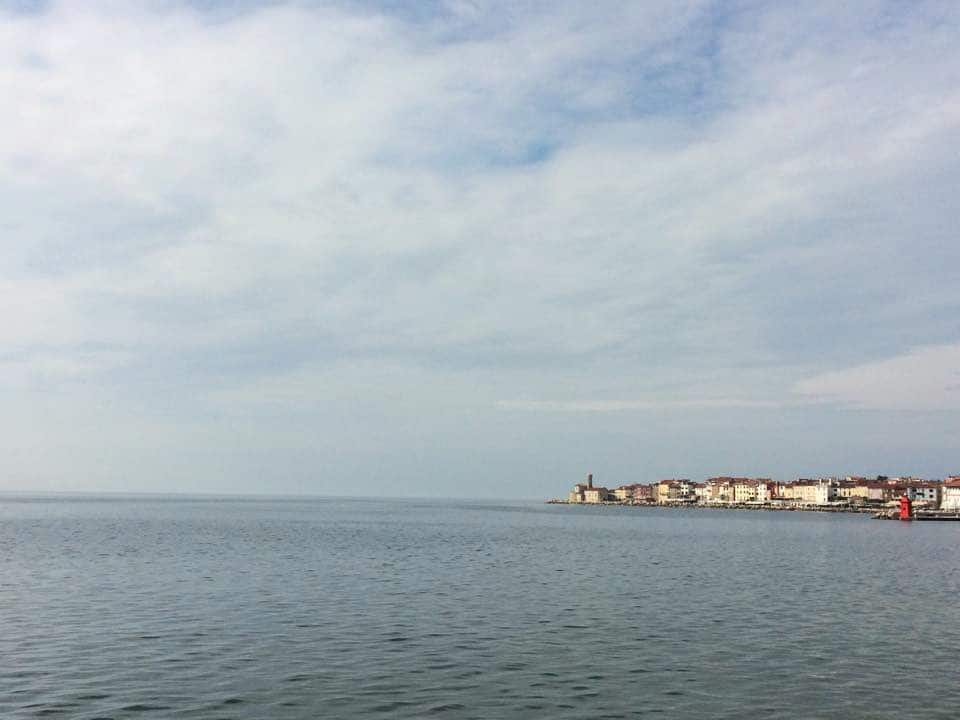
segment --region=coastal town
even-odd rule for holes
[[[960,513],[960,476],[949,476],[941,480],[929,480],[912,477],[837,477],[803,478],[792,481],[776,481],[769,478],[728,477],[712,477],[700,482],[683,479],[666,479],[649,483],[624,484],[612,489],[594,484],[592,473],[584,483],[575,484],[565,500],[553,500],[552,503],[729,507],[795,510],[826,510],[864,512],[876,512],[897,506],[904,497],[919,511],[937,511]]]

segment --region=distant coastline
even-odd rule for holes
[[[882,516],[891,511],[905,498],[919,511],[960,512],[960,476],[949,476],[941,480],[930,480],[912,477],[877,476],[872,478],[854,476],[806,478],[785,482],[764,478],[717,476],[700,482],[674,478],[647,483],[624,484],[612,489],[593,484],[593,474],[588,474],[585,483],[576,483],[565,498],[547,500],[548,504],[591,505],[719,509],[869,513]]]

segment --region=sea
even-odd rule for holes
[[[903,523],[845,514],[546,505],[538,502],[381,499],[0,494],[0,718],[234,718],[238,719],[377,718],[960,718],[960,523]]]

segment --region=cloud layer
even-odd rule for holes
[[[823,428],[835,427],[858,447],[858,425],[842,412],[958,410],[954,393],[938,391],[956,359],[960,253],[954,227],[960,134],[960,15],[952,3],[755,3],[691,2],[504,4],[439,2],[400,12],[389,3],[60,3],[0,11],[0,98],[7,109],[0,135],[0,385],[7,398],[2,428],[12,443],[5,486],[331,491],[348,472],[372,492],[474,494],[488,467],[529,477],[509,492],[536,495],[555,472],[573,472],[605,455],[614,473],[698,470],[729,462],[753,471],[751,431],[763,435],[777,417],[797,435],[766,461],[773,475],[812,463],[874,462],[868,445],[859,460],[824,446]],[[957,448],[920,423],[915,444],[926,452],[921,471],[946,472]],[[614,442],[557,415],[562,409],[615,410]],[[720,415],[739,428],[713,449],[701,441]],[[670,433],[640,433],[651,420]]]
[[[960,344],[922,348],[893,358],[826,373],[801,381],[796,388],[799,393],[815,400],[847,403],[862,408],[884,410],[960,410]]]

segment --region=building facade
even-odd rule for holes
[[[784,499],[792,501],[798,504],[817,505],[825,505],[837,500],[839,495],[839,482],[832,478],[822,478],[820,479],[802,479],[783,485],[781,489]]]
[[[941,509],[947,510],[960,511],[960,476],[951,476],[946,479],[942,485]]]
[[[588,504],[595,504],[604,502],[608,500],[610,496],[608,489],[603,487],[592,487],[585,490],[584,495],[584,502]]]
[[[905,493],[910,500],[914,502],[924,502],[931,506],[938,507],[941,501],[941,486],[939,483],[923,482],[918,483],[914,482],[906,486]]]

